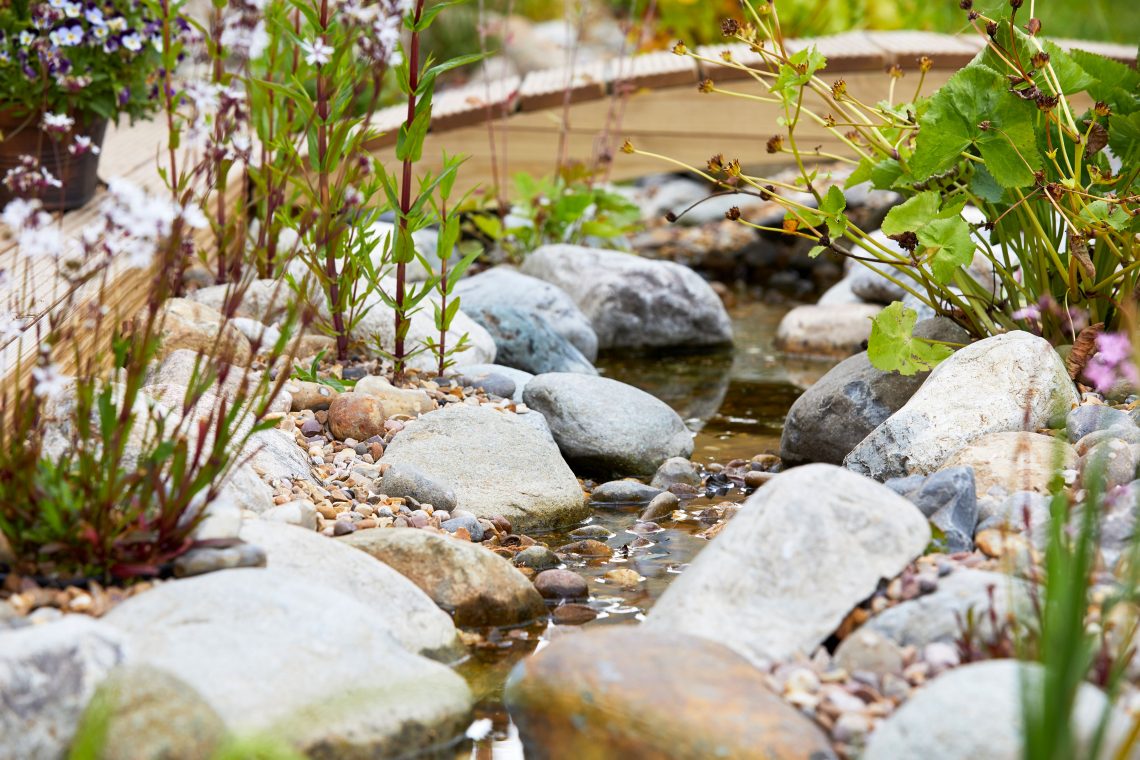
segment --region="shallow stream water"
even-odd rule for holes
[[[734,322],[736,345],[731,352],[678,355],[601,357],[597,365],[602,374],[643,389],[671,405],[696,434],[692,461],[703,465],[778,451],[783,420],[793,401],[832,365],[827,362],[794,360],[779,354],[772,344],[778,322],[789,307],[753,302],[729,310]],[[590,585],[590,604],[599,616],[584,627],[628,623],[642,619],[672,580],[708,541],[697,536],[712,525],[695,516],[706,508],[724,501],[742,501],[746,494],[731,486],[727,492],[682,503],[691,518],[679,521],[661,520],[662,531],[642,536],[630,532],[643,506],[596,508],[587,524],[603,526],[614,535],[606,543],[616,551],[613,558],[570,561],[565,566],[584,576]],[[476,717],[492,719],[492,735],[461,747],[456,757],[483,760],[521,760],[523,748],[503,703],[503,685],[513,665],[564,632],[567,627],[547,624],[490,633],[459,670],[468,680],[479,701]],[[605,572],[622,567],[635,570],[646,579],[635,588],[625,589],[606,583]],[[568,531],[533,535],[553,549],[573,541]]]

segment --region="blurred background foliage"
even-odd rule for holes
[[[484,31],[484,49],[494,52],[524,40],[534,26],[568,20],[568,26],[581,31],[585,37],[604,27],[611,36],[624,34],[629,49],[666,49],[679,39],[691,45],[723,41],[719,23],[726,17],[741,18],[738,0],[481,0],[450,9],[435,26],[430,46],[452,55],[480,50],[480,30]],[[973,33],[957,0],[778,0],[780,17],[786,37],[800,37],[830,34],[859,29],[913,29],[952,33]],[[1140,40],[1140,0],[1081,0],[1077,2],[1057,0],[1037,0],[1033,13],[1042,20],[1047,35],[1136,45]],[[994,16],[1009,0],[975,0],[974,9]],[[546,66],[559,66],[563,60],[547,60]]]

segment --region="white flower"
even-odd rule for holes
[[[66,2],[63,8],[64,14],[69,18],[78,18],[82,12],[83,9],[81,4],[76,2]]]
[[[332,47],[327,45],[322,39],[319,38],[312,42],[302,42],[301,46],[305,59],[308,64],[320,67],[330,62],[334,51]]]
[[[125,30],[127,23],[125,18],[121,16],[116,16],[106,22],[109,29],[114,32],[119,32]]]
[[[90,153],[93,155],[99,155],[101,151],[101,147],[94,143],[89,136],[76,136],[68,149],[71,154],[76,156]]]
[[[74,119],[66,114],[58,114],[50,112],[45,112],[42,117],[41,126],[45,130],[51,132],[69,132],[75,124]]]
[[[102,41],[107,39],[110,33],[109,28],[105,25],[98,25],[91,28],[91,33],[97,40]]]
[[[38,213],[42,213],[42,202],[36,199],[15,198],[8,203],[0,216],[0,220],[12,230],[21,230],[31,221],[35,220]]]
[[[105,21],[103,13],[101,9],[92,5],[84,13],[85,17],[89,23],[95,26],[101,26],[105,24]]]
[[[29,30],[23,30],[19,36],[19,42],[21,46],[26,47],[32,44],[36,38],[36,34]]]
[[[69,379],[60,373],[56,365],[50,363],[46,365],[33,368],[32,375],[35,395],[40,398],[49,398],[58,394],[65,390]]]
[[[141,50],[144,44],[141,36],[136,32],[131,32],[122,37],[121,43],[124,48],[132,52],[137,52]]]
[[[0,313],[0,344],[5,344],[21,336],[25,325],[25,320],[17,316],[12,312]]]
[[[188,226],[194,229],[206,229],[209,225],[209,221],[198,205],[192,203],[183,207],[181,213],[181,217]]]

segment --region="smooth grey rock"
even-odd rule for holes
[[[260,521],[247,521],[242,529],[242,538],[261,547],[267,553],[268,565],[273,571],[288,572],[354,599],[367,607],[383,620],[382,628],[408,651],[443,661],[457,660],[462,652],[454,625],[449,616],[438,608],[428,596],[402,575],[383,563],[317,533],[294,526]]]
[[[644,484],[633,480],[616,480],[600,484],[591,494],[591,501],[601,503],[630,504],[645,503],[662,493],[662,489]]]
[[[845,277],[823,293],[815,303],[819,306],[829,306],[850,303],[866,303],[856,295],[852,290],[852,281],[850,277]]]
[[[255,472],[273,480],[284,479],[313,480],[312,465],[303,449],[296,443],[292,435],[277,429],[270,429],[253,434],[242,451],[242,458],[246,459]]]
[[[661,464],[649,484],[653,487],[664,490],[675,484],[681,483],[698,487],[702,484],[702,478],[696,465],[688,459],[683,457],[671,457]]]
[[[403,575],[427,594],[437,606],[453,615],[457,626],[501,626],[527,623],[544,616],[547,610],[531,582],[505,559],[479,546],[436,533],[409,528],[360,531],[343,537],[340,541],[384,563]]]
[[[1078,461],[1077,470],[1082,473],[1092,473],[1094,465],[1098,467],[1101,488],[1107,490],[1128,484],[1136,478],[1138,465],[1140,461],[1140,445],[1128,443],[1119,439],[1113,439],[1098,444],[1084,454]]]
[[[257,473],[249,464],[242,464],[234,468],[220,490],[220,497],[227,499],[236,505],[239,509],[261,514],[274,508],[273,498],[274,494],[273,490]]]
[[[224,718],[230,731],[242,734],[269,732],[306,754],[324,756],[393,756],[452,740],[466,728],[474,700],[464,680],[445,666],[408,652],[390,635],[387,617],[347,595],[285,570],[246,569],[221,572],[159,586],[116,606],[104,620],[124,633],[132,663],[164,669],[189,684]],[[329,647],[352,656],[334,656]]]
[[[267,558],[263,548],[247,543],[238,543],[231,546],[208,546],[192,548],[176,558],[173,563],[173,573],[176,578],[185,578],[232,569],[266,567]]]
[[[245,288],[234,316],[255,319],[267,325],[281,317],[294,297],[293,291],[283,279],[261,279],[251,281]],[[221,312],[233,286],[229,285],[215,285],[199,289],[188,294],[187,298],[210,307]]]
[[[442,522],[440,526],[443,530],[454,534],[461,528],[465,528],[470,536],[471,541],[477,543],[482,541],[484,537],[484,530],[477,517],[471,516],[459,516]]]
[[[786,417],[780,443],[780,458],[791,464],[814,462],[838,464],[871,432],[905,404],[924,383],[929,373],[919,373],[909,376],[875,369],[865,351],[841,361],[801,395],[792,405]],[[939,318],[918,323],[913,331],[916,337],[962,343],[969,342],[969,335],[950,320]]]
[[[514,393],[510,396],[514,402],[522,402],[525,386],[534,376],[533,374],[522,370],[497,364],[471,364],[463,367],[460,377],[477,385],[481,377],[494,374],[514,381]]]
[[[909,401],[867,436],[843,461],[849,469],[881,480],[913,474],[930,474],[966,444],[985,434],[1046,427],[1050,419],[1059,414],[1065,414],[1080,400],[1061,359],[1046,340],[1019,330],[993,337],[969,345],[941,363]]]
[[[68,615],[54,622],[0,631],[0,730],[0,757],[24,760],[46,760],[65,757],[83,710],[99,684],[125,657],[127,649],[119,631],[103,622],[81,615]]]
[[[941,470],[929,476],[914,476],[886,481],[885,485],[909,500],[936,526],[943,532],[946,542],[946,550],[951,553],[973,550],[973,538],[978,517],[978,506],[972,467],[954,467]]]
[[[1018,491],[1000,498],[992,497],[979,501],[979,518],[975,533],[990,529],[997,529],[1022,533],[1028,532],[1030,539],[1041,550],[1048,542],[1051,519],[1050,501],[1047,495],[1032,491]]]
[[[872,733],[862,760],[892,760],[927,757],[943,760],[1020,760],[1024,755],[1023,689],[1034,695],[1045,689],[1043,667],[1035,663],[1025,663],[1015,660],[992,660],[969,664],[947,671],[919,689]],[[1103,692],[1089,684],[1081,684],[1077,694],[1072,719],[1074,732],[1078,740],[1076,757],[1092,758],[1091,745],[1105,710],[1110,710],[1108,730],[1098,758],[1112,758],[1125,738],[1131,719],[1111,708]]]
[[[674,456],[688,457],[692,452],[693,444],[691,435],[681,419],[671,408],[648,393],[611,379],[567,373],[551,373],[538,376],[528,384],[524,396],[525,403],[545,416],[560,450],[571,463],[592,470],[630,475],[652,475],[663,461]]]
[[[515,381],[505,375],[494,372],[482,373],[477,376],[465,375],[460,376],[456,379],[465,387],[479,388],[488,394],[505,398],[513,398],[518,391]]]
[[[863,627],[889,638],[902,646],[913,645],[920,648],[934,642],[953,643],[962,635],[962,626],[971,610],[977,623],[976,634],[982,642],[994,641],[995,633],[990,621],[990,611],[994,611],[1000,622],[1011,608],[1018,617],[1032,614],[1029,585],[1004,573],[970,569],[959,569],[939,580],[937,590],[886,609],[866,622]]]
[[[310,530],[316,530],[318,524],[316,507],[310,500],[298,499],[274,507],[261,514],[261,519],[273,522],[293,525]]]
[[[706,346],[724,345],[732,343],[732,325],[722,302],[706,281],[690,269],[676,263],[643,259],[623,252],[560,244],[543,246],[527,256],[522,272],[562,287],[588,317],[597,335],[599,348]]]
[[[1079,406],[1071,411],[1066,418],[1066,429],[1069,441],[1075,443],[1091,433],[1098,431],[1119,428],[1129,429],[1137,427],[1129,413],[1123,410],[1107,406],[1087,404]]]
[[[434,508],[450,512],[455,510],[458,502],[455,492],[446,483],[431,477],[413,465],[393,463],[385,471],[383,476],[376,486],[379,492],[391,497],[410,497],[423,504],[430,504]]]
[[[542,317],[554,331],[570,342],[589,363],[597,358],[598,340],[589,319],[578,307],[568,294],[558,287],[535,277],[528,276],[508,267],[500,266],[458,281],[454,292],[461,297],[461,308],[471,313],[490,306],[511,306],[528,314]]]
[[[874,631],[861,627],[843,639],[835,651],[834,660],[836,666],[844,669],[849,673],[872,673],[880,677],[889,674],[902,675],[904,666],[904,659],[901,647],[894,641]]]
[[[548,372],[580,372],[586,374],[597,374],[597,370],[574,345],[553,329],[543,316],[511,306],[489,304],[467,312],[470,316],[487,330],[496,343],[496,362],[537,374]]]
[[[516,531],[548,529],[572,525],[585,518],[589,511],[579,483],[552,440],[523,420],[527,415],[515,415],[486,408],[455,404],[424,415],[409,424],[393,439],[380,462],[396,465],[416,467],[429,477],[448,483],[457,495],[457,506],[485,519],[500,514],[508,518]]]
[[[882,309],[880,305],[860,302],[824,305],[806,305],[795,307],[784,315],[776,329],[775,348],[786,353],[820,357],[848,357],[864,349],[871,332],[872,320]]]
[[[720,641],[756,663],[809,654],[834,631],[854,606],[871,594],[882,578],[892,578],[925,549],[931,536],[926,518],[909,502],[878,483],[831,465],[813,464],[783,472],[746,500],[742,509],[667,589],[647,616],[646,626],[696,635]]]

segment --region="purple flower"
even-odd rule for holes
[[[1084,377],[1095,385],[1097,390],[1103,392],[1111,391],[1123,382],[1132,387],[1140,386],[1140,374],[1132,358],[1133,351],[1131,342],[1128,336],[1122,333],[1107,333],[1096,336],[1097,352],[1084,368]]]

